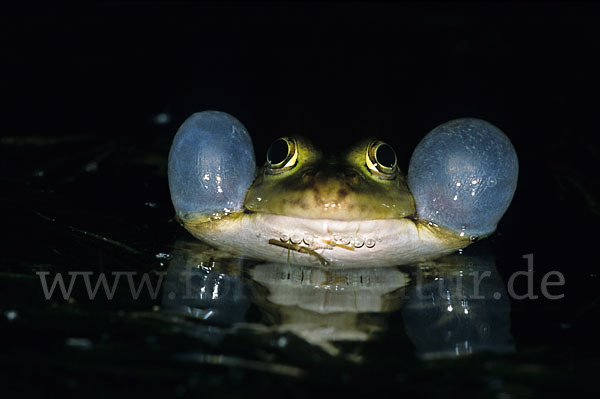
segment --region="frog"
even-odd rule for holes
[[[482,119],[466,117],[451,120],[435,127],[425,135],[413,151],[406,174],[401,170],[393,146],[370,134],[340,154],[327,154],[305,137],[294,135],[283,136],[273,141],[266,151],[266,161],[261,167],[256,164],[252,140],[245,126],[233,116],[222,111],[208,110],[195,113],[186,119],[175,134],[168,156],[168,182],[176,219],[193,236],[220,250],[249,259],[333,268],[410,265],[437,258],[458,251],[495,232],[497,225],[512,201],[518,180],[518,160],[514,146],[506,134],[493,124]]]

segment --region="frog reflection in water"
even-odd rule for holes
[[[177,217],[189,232],[219,248],[251,258],[309,265],[356,267],[408,264],[435,258],[467,246],[473,241],[491,234],[512,200],[518,177],[517,156],[509,139],[496,127],[480,119],[457,119],[438,126],[419,143],[411,158],[407,178],[403,175],[391,146],[373,138],[359,142],[346,153],[326,158],[315,145],[300,137],[285,137],[275,140],[267,150],[267,163],[257,171],[252,143],[244,126],[230,115],[216,111],[205,111],[194,114],[184,122],[175,136],[169,155],[169,186]]]

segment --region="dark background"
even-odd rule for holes
[[[3,65],[7,68],[1,83],[6,103],[6,132],[14,133],[57,134],[87,133],[140,136],[147,134],[148,114],[171,113],[174,128],[192,112],[209,108],[226,110],[244,122],[255,136],[279,135],[294,128],[328,142],[355,135],[374,134],[394,138],[399,148],[408,147],[408,155],[420,137],[437,124],[464,115],[484,117],[507,131],[524,159],[546,145],[555,136],[585,137],[593,126],[597,85],[598,7],[591,4],[529,4],[503,3],[450,5],[442,4],[379,3],[237,4],[132,2],[79,6],[8,8],[2,18]]]
[[[130,244],[154,249],[173,235],[155,230],[172,216],[165,170],[170,141],[181,122],[193,112],[211,108],[231,113],[245,124],[253,138],[258,162],[262,163],[267,146],[275,137],[301,132],[327,151],[333,151],[366,136],[377,136],[394,146],[404,171],[414,147],[430,129],[451,119],[467,116],[483,118],[500,127],[513,142],[520,160],[520,180],[513,203],[490,241],[497,253],[500,274],[507,280],[512,272],[525,269],[524,254],[534,253],[537,285],[546,271],[559,270],[566,276],[564,301],[513,301],[513,335],[519,345],[566,345],[577,354],[596,346],[591,321],[600,315],[597,292],[598,170],[598,124],[599,92],[600,8],[592,3],[487,3],[483,4],[407,3],[180,3],[134,2],[78,5],[7,7],[0,16],[2,59],[2,177],[6,218],[4,229],[13,235],[2,258],[12,269],[51,259],[58,240],[35,214],[50,214],[100,233],[110,233]],[[170,119],[158,124],[155,117],[164,112]],[[595,367],[581,368],[583,377]]]

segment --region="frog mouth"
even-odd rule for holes
[[[294,226],[282,228],[272,228],[269,233],[264,235],[269,245],[314,256],[323,266],[331,263],[325,258],[328,251],[341,249],[348,252],[372,249],[383,242],[387,225],[400,219],[389,219],[385,220],[379,219],[359,221],[319,220],[286,216],[273,215],[269,217],[271,226],[276,226],[279,222],[286,226]]]
[[[394,224],[405,218],[357,220],[349,221],[343,220],[302,218],[286,215],[278,215],[269,213],[245,211],[245,215],[250,217],[240,222],[247,231],[252,231],[251,236],[274,250],[278,247],[284,250],[309,255],[323,265],[330,265],[331,263],[327,258],[329,253],[340,251],[349,253],[375,250],[384,243],[386,234]]]
[[[283,243],[289,243],[295,245],[306,245],[311,248],[318,248],[337,247],[349,250],[361,248],[364,246],[368,248],[373,248],[377,243],[383,240],[379,237],[374,237],[369,235],[333,234],[328,237],[318,236],[312,233],[306,233],[296,232],[290,233],[282,232],[277,239]]]
[[[269,239],[268,244],[307,254],[313,256],[324,266],[329,265],[332,263],[316,250],[326,250],[335,248],[339,248],[351,251],[363,247],[372,248],[376,245],[377,241],[381,242],[381,238],[377,239],[371,237],[365,238],[362,236],[354,236],[335,234],[326,239],[317,237],[313,234],[294,233],[290,235],[286,233],[281,233],[279,239]]]

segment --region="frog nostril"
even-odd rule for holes
[[[313,169],[307,169],[307,170],[303,172],[302,177],[306,179],[313,178],[317,175],[317,171]]]
[[[343,188],[338,190],[337,194],[339,198],[340,199],[344,199],[349,193],[347,189],[346,189]]]
[[[353,185],[358,184],[358,179],[359,179],[358,175],[359,174],[354,171],[345,171],[343,174],[343,178],[346,184],[348,184]]]

